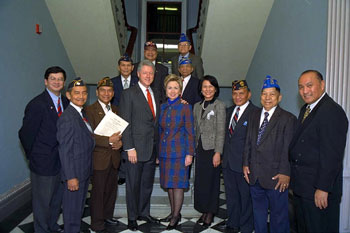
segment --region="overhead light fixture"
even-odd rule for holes
[[[166,44],[157,43],[156,46],[157,44],[157,48],[163,48],[164,47],[166,49],[177,49],[178,47],[178,45]]]
[[[157,10],[162,11],[166,10],[167,11],[178,11],[178,8],[174,7],[176,8],[170,7],[157,7]]]

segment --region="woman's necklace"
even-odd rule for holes
[[[204,103],[207,101],[203,101],[202,105],[201,105],[203,110],[205,111],[208,106],[206,107],[204,107]]]

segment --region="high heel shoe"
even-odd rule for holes
[[[201,224],[204,223],[204,219],[206,218],[206,213],[203,213],[201,217],[196,221],[197,224]]]
[[[206,216],[205,220],[203,221],[203,225],[201,226],[208,227],[206,228],[210,227],[213,221],[214,217],[214,215],[210,213],[209,212]]]
[[[178,224],[181,220],[181,214],[178,214],[180,215],[176,218],[177,217],[173,217],[177,219],[176,220],[174,224],[172,225],[171,226],[171,221],[169,224],[166,229],[167,230],[171,230],[176,229],[176,228]]]
[[[172,218],[172,214],[170,213],[167,217],[160,219],[160,222],[170,222],[171,218]]]

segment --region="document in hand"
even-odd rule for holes
[[[116,114],[111,111],[108,111],[107,113],[101,121],[94,131],[94,132],[96,135],[105,136],[109,137],[115,133],[120,132],[120,134],[122,134],[124,130],[125,130],[129,123],[120,117]]]

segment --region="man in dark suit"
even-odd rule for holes
[[[254,228],[252,207],[249,186],[243,177],[242,164],[243,154],[244,148],[248,125],[250,123],[248,120],[253,111],[258,111],[258,108],[249,101],[251,94],[247,82],[244,80],[235,80],[232,84],[232,97],[234,104],[233,106],[227,109],[226,117],[227,127],[224,146],[223,161],[222,165],[223,169],[225,189],[227,209],[228,219],[226,223],[226,232],[240,232],[244,233],[248,232],[252,232]]]
[[[115,203],[117,195],[117,190],[118,170],[120,159],[121,137],[120,133],[118,131],[109,137],[94,134],[95,142],[95,147],[93,155],[93,174],[92,179],[91,202],[90,208],[91,218],[91,229],[96,232],[100,232],[105,230],[105,224],[110,225],[118,225],[118,221],[113,218]],[[93,104],[87,107],[86,108],[86,113],[93,130],[97,127],[106,114],[110,111],[117,113],[117,107],[110,103],[114,94],[112,81],[108,76],[98,81],[96,93],[98,100]]]
[[[172,69],[172,73],[179,75],[179,73],[178,69],[180,61],[185,58],[190,59],[192,62],[193,70],[194,68],[193,75],[196,77],[200,79],[204,76],[203,62],[201,57],[195,55],[191,53],[190,52],[191,48],[191,44],[190,41],[184,33],[182,33],[180,37],[178,47],[179,53],[180,54],[171,58]]]
[[[267,226],[268,210],[270,210],[270,232],[290,232],[289,226],[288,209],[288,187],[290,179],[290,167],[288,159],[288,148],[291,141],[296,123],[296,117],[292,114],[282,109],[278,105],[282,98],[280,92],[280,88],[276,80],[267,75],[261,93],[261,102],[263,109],[253,112],[249,119],[248,129],[243,157],[243,169],[244,177],[250,185],[250,189],[253,206],[254,221],[255,233],[268,232]]]
[[[60,93],[63,88],[66,77],[65,71],[61,67],[55,66],[47,69],[45,73],[44,79],[46,90],[42,93],[30,101],[26,107],[22,126],[19,132],[19,137],[29,162],[32,192],[32,204],[34,220],[34,230],[39,233],[43,232],[62,231],[57,222],[60,213],[63,191],[60,178],[61,164],[59,160],[58,147],[58,143],[56,137],[57,128],[56,127],[56,122],[69,103],[68,99]]]
[[[184,100],[193,107],[195,103],[201,101],[201,97],[199,93],[199,86],[200,82],[198,78],[192,75],[193,70],[192,61],[189,59],[185,58],[180,61],[179,65],[178,70],[183,81],[183,88],[181,98]]]
[[[64,232],[71,233],[76,232],[80,232],[80,225],[89,183],[89,179],[92,172],[92,154],[95,144],[91,127],[82,111],[88,95],[85,83],[79,77],[70,83],[66,93],[67,97],[70,101],[70,105],[66,109],[57,122],[57,139],[59,143],[59,153],[62,169],[61,178],[63,182],[63,210]]]
[[[336,102],[325,93],[325,84],[321,73],[315,70],[307,70],[301,74],[298,81],[299,93],[305,103],[300,112],[298,119],[298,124],[296,133],[290,145],[291,179],[291,187],[293,191],[296,210],[297,232],[339,232],[339,220],[340,204],[342,192],[343,162],[344,151],[346,143],[346,136],[348,128],[348,120],[344,111]]]
[[[114,95],[114,97],[112,101],[112,104],[119,107],[120,97],[123,90],[135,85],[138,81],[138,77],[137,76],[132,74],[134,67],[132,59],[127,55],[129,54],[124,54],[118,61],[118,69],[120,73],[121,74],[111,79],[113,83]]]
[[[111,79],[113,84],[114,93],[114,97],[112,101],[113,105],[118,107],[120,101],[121,93],[126,89],[133,86],[138,83],[138,79],[137,75],[133,75],[132,72],[134,68],[133,62],[132,59],[127,55],[129,54],[124,54],[118,61],[118,70],[120,71],[120,75],[115,77]],[[126,162],[124,158],[121,159],[120,165],[118,174],[119,176],[118,184],[121,185],[125,183],[125,162]],[[123,154],[126,151],[122,151]]]
[[[162,104],[166,99],[165,91],[164,86],[164,82],[165,78],[168,74],[168,68],[165,66],[156,62],[158,53],[157,52],[157,47],[155,43],[151,41],[149,41],[144,44],[144,58],[150,61],[154,64],[155,68],[156,72],[155,70],[154,80],[151,85],[152,90],[158,90],[156,91],[160,93],[160,100]],[[133,69],[133,75],[137,76],[137,69]],[[134,67],[138,67],[139,62],[138,64],[137,62]]]
[[[128,228],[134,231],[138,229],[137,220],[143,220],[149,222],[155,222],[159,221],[150,216],[150,200],[153,188],[157,152],[158,142],[158,132],[159,104],[159,94],[150,87],[154,78],[155,68],[151,61],[145,60],[140,62],[138,69],[138,74],[139,80],[138,84],[124,91],[122,94],[119,108],[121,117],[126,120],[129,124],[123,134],[122,140],[123,142],[123,149],[127,151],[126,172],[126,195],[128,219]]]

